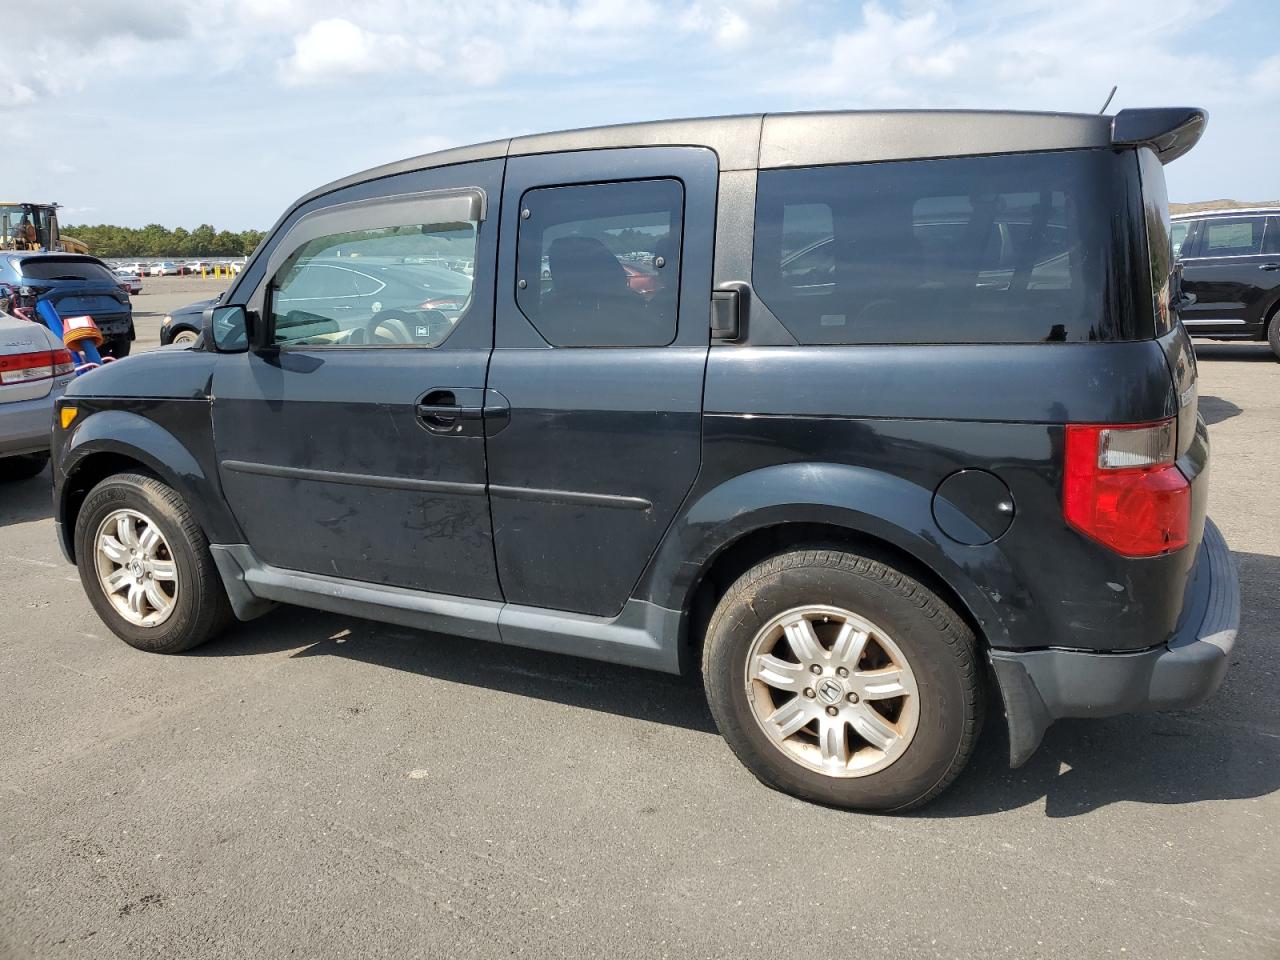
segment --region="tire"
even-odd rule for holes
[[[17,482],[31,479],[39,475],[46,467],[50,458],[49,453],[39,453],[10,457],[0,458],[0,482]]]
[[[187,329],[184,329],[173,335],[170,341],[171,344],[193,344],[198,338],[199,332]]]
[[[1266,339],[1272,350],[1277,360],[1280,361],[1280,305],[1273,312],[1268,322]]]
[[[78,515],[75,528],[77,566],[85,592],[98,615],[113,633],[135,648],[155,653],[176,653],[196,647],[219,633],[232,619],[230,606],[208,548],[207,539],[180,496],[171,488],[155,478],[138,474],[117,474],[99,483],[87,496]],[[136,622],[126,617],[111,599],[104,581],[105,570],[128,574],[136,572],[150,581],[153,572],[159,597],[172,599],[167,613],[161,616],[149,590],[140,604],[140,612],[158,611]],[[99,551],[99,536],[105,529],[127,553],[132,545],[141,548],[138,559],[154,566],[132,570]],[[154,525],[161,539],[160,549],[149,559],[143,555],[148,545],[148,528]],[[135,522],[132,539],[119,529],[117,517],[132,515],[140,517],[147,523]],[[131,581],[123,592],[114,594],[127,607],[135,587]]]
[[[800,798],[842,808],[875,811],[899,811],[924,804],[944,790],[963,769],[974,749],[983,718],[984,702],[975,635],[949,606],[918,581],[879,561],[833,549],[809,549],[782,554],[758,564],[737,580],[717,604],[707,629],[703,651],[704,682],[714,720],[733,752],[763,784]],[[792,630],[817,641],[805,673],[806,657],[793,653]],[[767,682],[748,674],[755,664],[772,663]],[[867,671],[896,669],[897,683]],[[778,728],[810,719],[789,735]],[[779,691],[771,684],[794,683],[794,692]],[[770,642],[772,662],[759,659]],[[837,677],[840,661],[854,668]],[[905,695],[888,696],[896,688]]]

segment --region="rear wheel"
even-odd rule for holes
[[[50,458],[49,453],[40,453],[0,459],[0,482],[13,482],[26,480],[38,476],[46,467]]]
[[[952,609],[918,581],[881,562],[838,550],[803,550],[777,556],[752,568],[721,598],[708,627],[702,660],[708,700],[720,731],[739,758],[766,785],[809,800],[852,809],[901,810],[929,801],[957,776],[971,755],[980,726],[983,703],[974,635]]]
[[[130,645],[149,652],[176,653],[194,647],[216,635],[231,619],[230,606],[210,554],[206,538],[180,496],[174,490],[155,478],[137,474],[119,474],[101,482],[88,494],[77,518],[75,533],[77,565],[86,595],[105,624]]]

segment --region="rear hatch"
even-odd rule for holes
[[[66,255],[24,257],[17,265],[22,277],[23,284],[39,296],[51,302],[62,317],[90,315],[101,325],[126,322],[131,313],[129,295],[120,288],[120,281],[103,265],[94,258]]]

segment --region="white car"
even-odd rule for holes
[[[140,274],[136,274],[125,268],[117,268],[112,272],[119,280],[122,286],[127,288],[130,295],[136,295],[142,293],[142,278]]]
[[[175,276],[179,275],[180,271],[178,264],[168,261],[163,261],[151,265],[148,272],[150,276],[154,277],[167,276]]]
[[[113,268],[116,272],[128,274],[139,277],[143,276],[147,270],[147,265],[140,262],[125,263],[115,264]]]
[[[73,356],[58,339],[43,326],[0,311],[0,383],[0,482],[25,480],[38,475],[48,463],[55,402],[75,376]]]

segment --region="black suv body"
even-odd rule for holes
[[[968,112],[771,115],[654,123],[519,138],[405,160],[322,187],[290,208],[206,322],[199,344],[131,359],[77,380],[63,403],[55,443],[55,502],[62,546],[111,629],[142,648],[176,652],[281,602],[666,671],[702,670],[715,719],[735,752],[766,784],[850,808],[895,809],[925,801],[947,785],[970,756],[988,693],[1005,706],[1013,764],[1026,760],[1053,719],[1195,704],[1217,689],[1235,636],[1239,594],[1229,552],[1205,514],[1209,442],[1197,409],[1196,366],[1178,311],[1162,165],[1193,146],[1205,121],[1200,110],[1165,108],[1101,116]],[[395,292],[365,291],[352,311],[298,309],[291,287],[314,261],[395,269]],[[442,262],[460,266],[468,293],[441,298],[427,282]]]
[[[1268,342],[1280,360],[1280,286],[1280,207],[1249,209],[1232,209],[1180,214],[1172,218],[1172,231],[1175,253],[1183,270],[1183,290],[1194,299],[1182,308],[1182,321],[1191,335],[1223,340],[1259,340]]]

